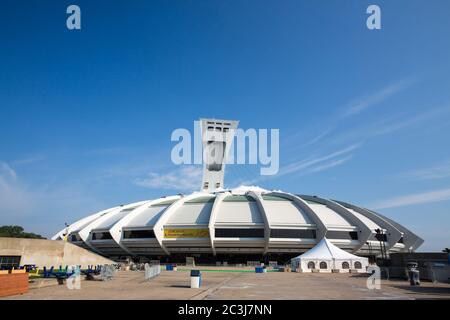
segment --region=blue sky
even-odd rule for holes
[[[171,133],[176,128],[192,129],[194,120],[204,116],[239,120],[241,128],[280,128],[280,170],[278,176],[260,177],[258,166],[231,166],[227,168],[226,185],[232,187],[248,181],[266,188],[334,198],[373,208],[405,225],[426,239],[421,250],[440,250],[450,245],[450,58],[450,4],[447,0],[419,1],[366,1],[360,0],[298,1],[201,1],[97,1],[42,1],[2,0],[0,9],[0,224],[17,224],[50,237],[64,225],[95,211],[120,204],[186,191],[199,186],[200,169],[174,166],[170,161]],[[382,11],[382,30],[370,31],[366,28],[366,9],[369,4],[378,4]],[[66,7],[78,3],[82,13],[82,31],[69,31],[66,27]]]

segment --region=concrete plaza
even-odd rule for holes
[[[162,271],[159,276],[148,281],[144,280],[144,272],[138,271],[118,271],[114,279],[109,281],[81,281],[81,290],[69,290],[66,285],[58,285],[55,279],[39,279],[34,283],[30,284],[30,289],[28,293],[22,295],[9,297],[5,299],[145,299],[190,299],[197,300],[222,299],[226,300],[239,299],[375,299],[389,300],[394,299],[450,299],[450,284],[434,284],[430,282],[422,282],[421,287],[410,287],[408,282],[403,280],[382,280],[381,290],[369,290],[366,285],[367,275],[357,274],[338,274],[271,272],[260,274],[252,272],[232,272],[232,269],[220,271],[214,268],[204,268],[211,270],[202,272],[203,282],[200,289],[191,289],[189,271],[185,269],[181,271]]]

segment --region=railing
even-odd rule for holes
[[[149,280],[157,276],[161,273],[161,270],[160,265],[150,265],[146,263],[145,266],[145,279],[148,280]]]

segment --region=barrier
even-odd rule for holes
[[[28,273],[11,273],[9,274],[4,274],[0,275],[0,297],[10,296],[13,295],[22,294],[28,292],[29,285],[28,284]]]
[[[115,266],[111,265],[103,265],[100,270],[100,276],[103,281],[111,280],[114,276],[116,272],[116,270]]]
[[[160,265],[150,265],[146,263],[145,266],[145,279],[148,280],[149,280],[157,276],[161,273],[161,270]]]
[[[201,271],[199,270],[191,270],[190,275],[191,284],[191,288],[200,288],[202,280],[201,273]]]

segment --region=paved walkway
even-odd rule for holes
[[[143,272],[131,271],[119,271],[114,280],[104,282],[100,281],[81,281],[81,290],[70,290],[64,285],[56,285],[56,280],[50,279],[44,279],[31,285],[28,293],[18,296],[10,297],[6,299],[223,299],[227,300],[236,299],[384,299],[450,299],[450,284],[433,284],[429,282],[423,282],[422,286],[413,288],[405,281],[382,281],[381,290],[370,290],[366,288],[366,275],[338,274],[319,274],[281,273],[275,272],[260,274],[245,272],[203,272],[203,283],[200,289],[190,289],[189,271],[179,271],[175,272],[163,271],[159,277],[145,282]]]

